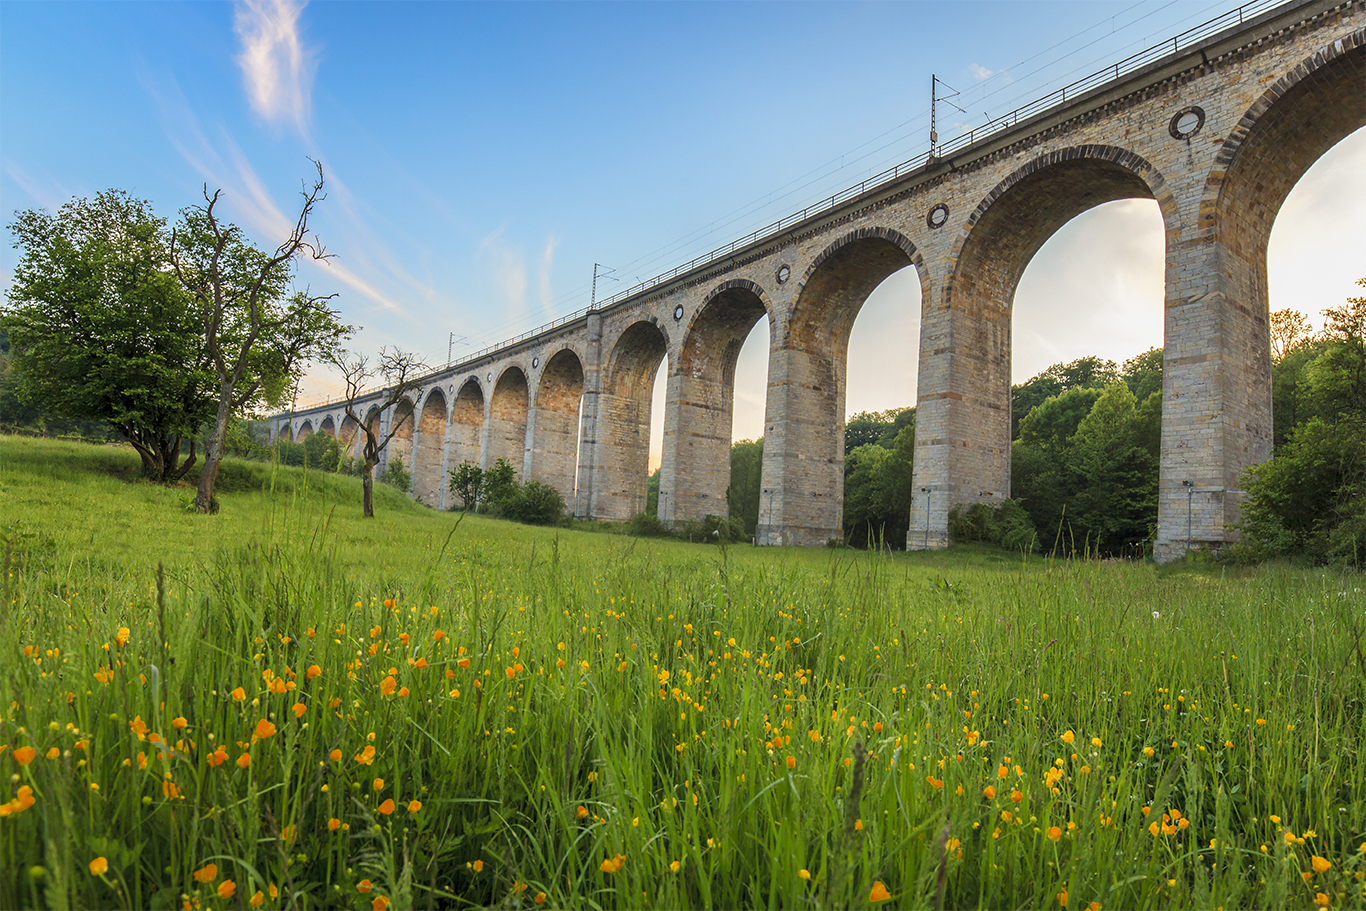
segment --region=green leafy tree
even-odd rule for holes
[[[341,323],[329,303],[335,295],[313,296],[306,292],[288,293],[294,259],[308,253],[316,260],[328,257],[318,240],[308,237],[308,222],[316,203],[322,200],[323,171],[317,162],[317,180],[304,190],[300,212],[288,237],[270,254],[252,247],[238,227],[222,220],[217,211],[222,191],[204,192],[205,204],[185,209],[172,237],[170,258],[176,276],[193,299],[202,333],[205,359],[216,380],[217,404],[194,504],[198,512],[209,512],[215,508],[214,490],[229,420],[249,404],[276,405],[309,360],[331,355],[354,328]]]
[[[857,546],[882,543],[897,549],[904,547],[908,528],[914,451],[914,423],[903,426],[890,449],[874,443],[858,447],[846,458],[845,473],[843,524],[848,541]]]
[[[1087,356],[1070,362],[1052,365],[1040,374],[1022,384],[1012,387],[1012,440],[1020,437],[1022,420],[1044,401],[1075,388],[1101,389],[1120,378],[1117,366],[1111,361],[1093,356]]]
[[[657,517],[658,515],[659,498],[661,479],[661,469],[656,468],[649,476],[647,480],[647,501],[645,513],[650,516]]]
[[[1090,387],[1074,387],[1047,399],[1031,411],[1021,423],[1019,434],[1020,441],[1059,454],[1067,448],[1080,425],[1103,394],[1102,390]]]
[[[1245,542],[1239,547],[1245,555],[1257,559],[1275,556],[1301,556],[1313,562],[1340,562],[1360,568],[1366,565],[1366,431],[1354,422],[1335,426],[1316,416],[1294,429],[1285,444],[1270,461],[1249,469],[1242,478],[1245,491],[1240,528]]]
[[[450,472],[449,489],[460,498],[465,511],[476,509],[483,491],[484,479],[484,471],[477,465],[469,461],[465,461]]]
[[[1293,389],[1301,422],[1287,431],[1272,460],[1245,473],[1241,551],[1256,557],[1280,555],[1301,556],[1315,562],[1335,562],[1360,567],[1366,564],[1366,297],[1349,297],[1346,306],[1325,309],[1326,327],[1316,340],[1294,344],[1277,364],[1278,369],[1296,367]],[[1278,440],[1286,419],[1278,414]],[[1356,284],[1366,288],[1366,278]]]
[[[1134,394],[1138,402],[1144,402],[1154,393],[1160,393],[1162,389],[1163,361],[1163,348],[1153,348],[1124,362],[1120,372],[1120,377]]]
[[[1068,458],[1071,469],[1080,483],[1073,499],[1072,521],[1084,534],[1086,541],[1104,553],[1115,553],[1140,546],[1151,536],[1151,527],[1156,515],[1158,468],[1157,457],[1140,443],[1135,397],[1126,384],[1118,381],[1107,388],[1078,426]]]
[[[379,480],[383,483],[405,492],[411,488],[412,482],[411,473],[405,468],[401,456],[395,455],[386,462],[384,470],[381,474]]]
[[[21,212],[11,227],[22,254],[0,319],[13,346],[16,399],[71,418],[107,422],[137,450],[146,476],[162,481],[178,480],[196,462],[194,432],[213,412],[213,385],[204,342],[202,316],[173,276],[164,220],[154,216],[149,204],[112,189],[89,199],[73,199],[53,215],[40,209]],[[189,457],[181,464],[182,442],[189,443]]]
[[[494,515],[507,516],[516,509],[516,501],[520,493],[515,467],[506,458],[499,458],[484,473],[483,498],[482,502],[485,509]]]
[[[761,496],[761,479],[763,455],[763,438],[755,441],[744,440],[733,443],[731,451],[730,483],[728,493],[729,513],[732,518],[738,518],[743,524],[745,537],[752,537],[755,533],[759,517]]]
[[[885,412],[859,412],[846,420],[844,441],[846,458],[856,449],[863,445],[876,444],[893,421]]]

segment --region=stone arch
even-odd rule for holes
[[[736,364],[744,344],[757,322],[769,316],[769,348],[772,344],[774,322],[771,302],[761,285],[747,279],[731,279],[708,291],[686,326],[676,363],[671,365],[668,400],[671,409],[665,423],[659,514],[664,521],[701,519],[708,515],[728,514],[727,493],[730,481],[730,455],[735,394],[734,387]]]
[[[503,458],[513,465],[520,478],[525,460],[529,403],[529,386],[525,372],[518,366],[508,366],[497,377],[490,402],[489,419],[488,466],[492,466],[498,458]]]
[[[440,387],[433,387],[423,399],[415,429],[415,444],[412,469],[414,495],[428,505],[439,508],[444,504],[443,463],[447,424],[447,407],[446,398]]]
[[[477,378],[470,377],[458,388],[451,411],[449,435],[449,464],[452,468],[465,461],[479,466],[481,459],[481,443],[485,414],[485,398],[483,389]]]
[[[1200,199],[1197,229],[1181,247],[1180,275],[1169,252],[1162,461],[1159,489],[1159,523],[1154,555],[1161,561],[1180,558],[1190,542],[1216,548],[1235,538],[1240,517],[1241,475],[1247,468],[1270,457],[1273,439],[1267,250],[1273,224],[1289,192],[1317,159],[1366,123],[1366,29],[1359,29],[1303,59],[1264,91],[1243,114],[1217,151]]]
[[[600,400],[596,434],[599,448],[592,488],[595,505],[591,513],[597,518],[622,521],[645,509],[649,466],[649,446],[652,400],[655,376],[669,349],[668,338],[653,320],[640,320],[626,327],[619,335],[611,350]]]
[[[544,362],[538,381],[535,402],[533,439],[529,473],[532,478],[556,488],[568,503],[573,503],[577,485],[578,448],[581,408],[585,385],[585,373],[580,356],[568,346],[558,350]]]
[[[1010,495],[1012,310],[1016,288],[1027,265],[1051,235],[1076,216],[1099,205],[1124,198],[1156,199],[1163,216],[1169,250],[1181,227],[1176,202],[1161,172],[1144,158],[1128,150],[1109,145],[1079,145],[1041,155],[1018,168],[987,193],[966,220],[952,253],[953,272],[947,276],[939,307],[928,308],[922,325],[914,488],[929,495],[912,497],[911,528],[920,530],[908,538],[908,546],[941,546],[947,543],[947,515],[953,505],[1001,501]]]
[[[870,294],[893,273],[914,265],[921,284],[921,309],[930,286],[925,261],[913,242],[894,228],[871,226],[851,231],[832,242],[809,263],[796,289],[790,317],[776,328],[770,351],[762,478],[763,502],[757,535],[761,543],[817,545],[842,536],[845,404],[848,344],[857,315]]]
[[[394,407],[392,414],[390,428],[394,432],[386,449],[386,464],[395,459],[401,459],[404,467],[411,473],[413,466],[413,454],[415,423],[413,400],[405,396]]]
[[[328,435],[329,437],[336,438],[336,430],[334,418],[330,414],[322,419],[319,431]]]
[[[311,420],[306,419],[296,427],[294,437],[294,442],[301,443],[305,441],[313,434],[314,430]]]
[[[360,423],[348,414],[342,420],[338,432],[338,440],[342,449],[343,458],[355,456],[355,445]]]

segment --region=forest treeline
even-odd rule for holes
[[[1012,499],[995,508],[979,505],[952,513],[949,531],[955,543],[978,541],[1033,551],[1139,556],[1150,553],[1156,529],[1162,405],[1162,350],[1154,348],[1119,363],[1093,356],[1055,365],[1012,389]],[[1344,306],[1326,310],[1324,331],[1314,334],[1304,314],[1288,308],[1271,317],[1274,458],[1244,474],[1243,541],[1233,551],[1234,557],[1251,560],[1285,556],[1361,567],[1366,560],[1366,297],[1351,297]],[[915,408],[856,413],[845,425],[844,542],[854,546],[905,547],[913,489]],[[763,439],[733,444],[729,498],[730,516],[752,536],[763,512],[760,473]]]
[[[1150,553],[1156,527],[1162,393],[1162,351],[1153,348],[1119,364],[1092,355],[1054,366],[1012,389],[1012,499],[992,509],[982,505],[952,513],[949,532],[956,543],[979,541],[1019,550],[1137,556]],[[1274,458],[1244,474],[1243,539],[1232,556],[1249,560],[1284,557],[1362,567],[1366,562],[1366,297],[1350,297],[1344,306],[1325,310],[1325,329],[1315,334],[1303,313],[1287,309],[1271,314]],[[915,408],[857,413],[847,421],[845,436],[844,542],[853,546],[905,547],[913,492]],[[761,486],[763,439],[733,444],[727,522],[696,523],[695,538],[711,538],[718,524],[734,539],[752,537],[765,509]],[[106,423],[65,419],[15,395],[9,346],[0,330],[0,427],[27,432],[105,438],[114,435]],[[355,465],[327,435],[316,434],[304,443],[280,443],[272,454],[261,445],[265,424],[233,420],[224,445],[230,454],[309,465],[326,470],[356,472]],[[647,512],[630,527],[645,533],[666,533],[656,522],[659,472],[650,478]],[[399,461],[382,480],[406,488],[408,477]]]

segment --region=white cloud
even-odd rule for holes
[[[969,65],[968,69],[973,78],[980,81],[990,78],[996,72],[974,63]]]
[[[291,0],[244,0],[237,7],[234,26],[241,44],[241,53],[235,58],[242,70],[248,95],[254,110],[268,121],[291,123],[300,134],[305,133],[310,110],[310,93],[315,64],[313,51],[304,47],[298,23],[305,4]]]

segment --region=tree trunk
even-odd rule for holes
[[[373,474],[376,463],[366,460],[362,474],[363,494],[363,517],[374,518],[373,499]]]
[[[218,472],[223,456],[223,445],[226,435],[226,428],[232,412],[232,400],[235,384],[225,382],[221,384],[219,405],[213,428],[206,445],[204,466],[200,473],[195,503],[195,510],[200,513],[217,513],[217,505],[213,495]]]

